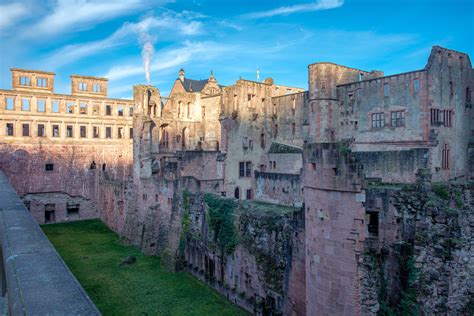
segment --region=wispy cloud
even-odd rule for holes
[[[1,31],[16,23],[20,19],[28,15],[28,11],[25,5],[21,3],[13,3],[9,4],[0,4],[0,31]]]
[[[171,31],[174,38],[180,35],[185,36],[193,36],[202,33],[202,23],[199,21],[192,21],[179,18],[168,13],[158,16],[149,16],[135,23],[125,23],[117,30],[109,36],[101,40],[88,42],[84,43],[67,45],[52,53],[43,63],[51,69],[56,68],[64,65],[69,64],[81,59],[101,52],[108,49],[128,44],[141,38],[145,34],[152,33],[154,37],[158,36],[165,39]],[[153,43],[153,40],[148,41]]]
[[[283,15],[287,15],[302,12],[308,12],[315,11],[332,9],[337,8],[343,5],[344,1],[342,0],[320,0],[313,2],[309,3],[299,4],[289,6],[285,6],[265,11],[254,12],[243,15],[242,17],[247,18],[254,19],[270,17]]]
[[[93,28],[97,24],[122,16],[128,15],[149,7],[141,1],[137,0],[57,0],[49,12],[33,26],[34,32],[29,32],[30,36],[50,36],[72,31],[80,31]]]

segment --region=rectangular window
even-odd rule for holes
[[[296,133],[296,124],[294,123],[292,123],[292,136],[294,137]]]
[[[132,138],[133,138],[133,128],[130,128],[129,133],[129,137]]]
[[[31,84],[30,78],[25,76],[21,76],[20,79],[20,85],[26,86],[30,86]]]
[[[93,138],[99,138],[99,128],[98,126],[94,126],[93,129]]]
[[[112,133],[111,127],[106,127],[106,138],[110,138],[113,136],[111,135]]]
[[[45,135],[45,128],[44,124],[38,124],[37,127],[37,136],[40,137],[44,137]]]
[[[245,162],[239,162],[239,177],[244,177],[245,175]]]
[[[45,171],[53,171],[54,169],[54,164],[50,163],[46,163],[48,164],[45,164]]]
[[[73,114],[74,112],[74,102],[68,101],[66,104],[66,110],[68,114]]]
[[[45,104],[46,100],[44,99],[38,99],[37,102],[37,108],[38,112],[45,112]]]
[[[30,111],[30,99],[24,98],[22,100],[22,111]]]
[[[385,83],[384,86],[384,96],[387,96],[385,97],[389,96],[389,83]]]
[[[13,123],[7,123],[6,126],[7,136],[14,136],[14,127]]]
[[[278,135],[278,124],[275,124],[274,127],[274,137],[276,138]]]
[[[446,170],[450,169],[450,151],[448,148],[447,144],[445,144],[443,149],[442,150],[442,169],[445,170]]]
[[[22,124],[22,135],[25,136],[30,136],[30,129],[29,124]]]
[[[100,105],[98,104],[93,104],[92,106],[92,110],[94,115],[98,115],[99,113]]]
[[[47,78],[37,78],[37,87],[47,87]]]
[[[66,130],[66,137],[71,138],[73,137],[73,126],[71,125],[67,125]]]
[[[252,189],[247,189],[246,194],[246,198],[247,200],[251,200],[252,198]]]
[[[87,114],[87,103],[81,102],[80,105],[80,114]]]
[[[59,101],[57,100],[53,100],[52,103],[52,112],[54,113],[58,113],[59,111]]]
[[[265,140],[265,134],[262,133],[260,136],[260,144],[262,149],[264,149],[266,145]]]
[[[118,131],[118,135],[117,135],[119,139],[122,139],[123,137],[123,128],[121,127],[119,127],[117,131]]]
[[[251,177],[251,167],[252,163],[249,161],[248,160],[245,164],[245,176],[247,177]]]
[[[454,84],[451,80],[449,83],[450,89],[450,97],[453,97],[454,93]]]
[[[79,90],[82,91],[87,91],[87,83],[83,82],[79,82]]]
[[[60,137],[59,126],[60,125],[52,125],[52,136],[55,137]]]
[[[391,112],[391,126],[394,127],[401,127],[405,126],[405,111],[393,111],[395,112]]]
[[[129,108],[129,116],[133,116],[134,111],[134,107],[132,106],[130,107]]]
[[[419,91],[419,79],[414,79],[413,84],[414,94],[417,95],[418,95]]]
[[[86,138],[87,136],[87,127],[85,126],[80,126],[80,137],[82,138]]]
[[[7,97],[6,100],[6,110],[14,110],[14,99],[10,97]]]
[[[119,116],[123,116],[124,113],[123,106],[119,106],[117,107],[118,115]]]
[[[99,84],[94,84],[93,87],[93,91],[99,93],[101,92],[101,85]]]
[[[110,105],[106,105],[106,115],[110,116],[111,114],[111,106]]]
[[[325,81],[321,81],[321,90],[326,90],[327,86],[327,82]]]
[[[385,116],[383,112],[381,113],[373,113],[371,114],[372,124],[372,128],[381,128],[385,126]]]

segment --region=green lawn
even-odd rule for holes
[[[41,226],[45,233],[101,312],[105,315],[245,315],[246,313],[220,296],[201,282],[184,272],[172,273],[161,267],[159,258],[144,255],[134,247],[126,246],[120,243],[118,235],[111,231],[100,220],[88,220],[77,222],[56,224]],[[129,255],[136,256],[137,260],[134,264],[126,267],[119,267],[120,262]]]

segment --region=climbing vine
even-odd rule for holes
[[[186,189],[182,191],[183,211],[184,209],[184,211],[181,222],[182,228],[180,236],[178,251],[178,256],[182,259],[184,260],[184,253],[186,245],[186,240],[190,230],[191,221],[190,212],[190,193]]]
[[[226,254],[228,255],[233,252],[238,244],[238,235],[234,223],[234,211],[236,207],[236,203],[232,200],[219,197],[209,193],[204,195],[204,199],[208,207],[208,214],[209,218],[208,223],[210,229],[213,233],[213,241],[216,243],[220,250],[222,255]]]

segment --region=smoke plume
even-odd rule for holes
[[[140,34],[140,41],[142,45],[142,59],[146,77],[147,82],[149,85],[151,81],[150,78],[150,64],[154,51],[153,42],[151,38],[148,34],[144,33]]]

